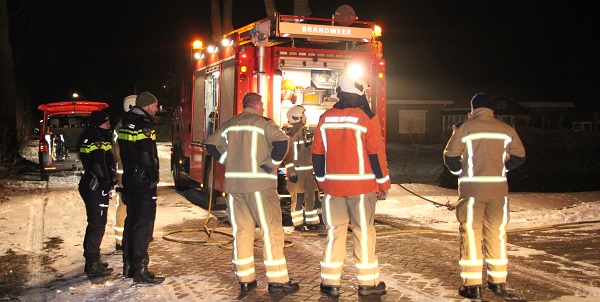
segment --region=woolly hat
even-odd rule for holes
[[[148,92],[143,92],[137,95],[135,104],[136,106],[141,108],[158,102],[158,101],[154,95]]]
[[[99,110],[95,110],[94,112],[93,110],[89,116],[89,123],[91,126],[98,127],[105,123],[105,122],[109,121],[109,116],[105,113],[104,112]]]
[[[472,98],[471,103],[472,110],[483,107],[488,108],[494,110],[496,109],[496,101],[489,95],[485,93],[478,93]]]

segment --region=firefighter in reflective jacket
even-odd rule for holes
[[[340,75],[337,91],[339,100],[331,109],[324,112],[319,121],[315,134],[312,148],[314,169],[317,180],[324,194],[322,209],[324,222],[327,227],[327,241],[321,263],[321,292],[330,296],[338,296],[342,269],[346,251],[347,224],[350,219],[353,235],[354,257],[359,287],[358,295],[385,295],[385,283],[379,281],[379,271],[375,248],[376,235],[373,223],[377,198],[384,200],[390,187],[390,181],[385,152],[385,147],[378,118],[369,108],[365,93],[368,85],[362,77],[354,77],[348,74]]]
[[[507,172],[521,165],[525,160],[525,150],[521,141],[515,130],[507,124],[494,118],[495,100],[489,95],[480,92],[471,99],[472,110],[467,120],[454,126],[452,135],[444,151],[445,164],[454,175],[458,175],[459,197],[456,207],[456,215],[460,225],[460,266],[463,285],[459,290],[459,295],[472,299],[481,299],[482,273],[484,258],[487,265],[487,275],[488,287],[497,294],[505,294],[507,271],[506,227],[509,220],[509,207],[507,177]]]
[[[148,271],[148,247],[152,238],[156,213],[157,189],[157,184],[159,180],[159,162],[156,144],[156,136],[154,128],[154,118],[158,108],[157,100],[151,93],[143,92],[136,96],[136,105],[125,113],[118,135],[118,141],[123,168],[123,174],[122,179],[125,198],[127,202],[127,215],[125,222],[123,237],[123,274],[125,278],[133,277],[135,283],[147,283],[154,284],[161,283],[165,279],[155,275]]]
[[[114,128],[113,148],[112,148],[117,167],[116,205],[115,222],[114,228],[115,236],[116,250],[122,250],[122,243],[125,220],[127,212],[126,203],[123,197],[124,195],[122,191],[122,182],[123,166],[120,155],[120,149],[118,143],[118,132],[122,124],[122,116],[116,124]],[[126,97],[123,103],[124,112],[128,112],[135,104],[136,95],[131,95]]]
[[[295,230],[304,231],[304,223],[308,229],[315,230],[320,228],[320,222],[318,214],[315,208],[315,191],[316,187],[313,174],[311,147],[312,141],[309,140],[307,135],[305,109],[303,106],[297,105],[290,108],[287,112],[287,117],[289,122],[292,126],[288,133],[291,139],[288,153],[284,159],[284,163],[288,177],[287,182],[287,188],[290,194],[291,202],[291,216],[293,224]]]
[[[224,190],[228,195],[228,213],[233,229],[234,242],[233,259],[234,269],[240,283],[242,293],[246,293],[256,287],[253,246],[255,224],[259,225],[263,238],[263,254],[269,293],[291,293],[297,291],[299,287],[297,283],[290,281],[283,251],[284,247],[284,236],[282,224],[282,214],[278,195],[276,190],[277,170],[286,154],[288,147],[289,139],[272,120],[262,116],[264,109],[261,95],[254,93],[247,93],[243,99],[243,112],[226,121],[206,140],[207,152],[225,166]]]
[[[111,150],[110,124],[108,114],[98,110],[92,112],[89,117],[89,126],[82,135],[82,143],[80,147],[80,157],[85,172],[79,183],[79,191],[85,204],[88,224],[86,230],[83,244],[84,250],[84,256],[86,260],[84,270],[91,280],[112,274],[113,269],[107,267],[107,263],[100,261],[100,247],[105,231],[110,196],[110,192],[116,180],[114,168],[115,164],[114,157]]]

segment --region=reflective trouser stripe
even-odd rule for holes
[[[484,262],[482,239],[485,246],[485,256],[488,274],[488,282],[499,283],[506,282],[507,271],[506,240],[506,228],[509,218],[508,200],[506,197],[492,198],[461,197],[457,205],[457,217],[460,224],[459,230],[461,238],[460,243],[460,257],[461,277],[464,285],[470,286],[483,284],[482,270]]]
[[[295,226],[304,224],[303,223],[305,219],[307,224],[317,224],[320,222],[316,213],[316,210],[312,215],[315,204],[315,195],[316,185],[313,176],[312,170],[297,170],[298,182],[296,183],[287,182],[288,191],[290,192],[292,217],[293,225]],[[302,210],[304,210],[305,218],[302,214]],[[299,214],[294,215],[295,212],[299,212]]]
[[[284,239],[281,217],[281,210],[277,194],[274,190],[249,193],[228,193],[229,218],[232,224],[232,231],[234,239],[233,262],[239,282],[250,282],[255,280],[254,261],[253,254],[255,225],[258,224],[263,235],[263,255],[267,278],[268,282],[289,282],[285,258],[283,253]]]
[[[114,228],[115,232],[115,240],[116,244],[122,244],[123,234],[124,229],[125,219],[127,215],[127,208],[122,199],[122,194],[123,193],[119,192],[116,197],[116,203],[115,224]]]
[[[357,272],[358,285],[373,286],[379,283],[379,271],[377,259],[375,255],[375,229],[373,225],[374,219],[376,197],[375,192],[353,196],[339,197],[326,194],[323,203],[323,216],[327,229],[327,239],[325,249],[321,263],[321,275],[323,284],[330,285],[340,285],[340,278],[346,251],[347,226],[349,219],[352,225],[353,233],[354,258]]]

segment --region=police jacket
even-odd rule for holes
[[[459,191],[460,196],[471,197],[498,197],[508,195],[506,172],[515,168],[525,161],[525,149],[516,131],[509,125],[495,118],[492,109],[482,107],[474,110],[469,116],[468,120],[453,126],[453,133],[444,151],[444,162],[453,174],[458,175]]]
[[[307,128],[300,122],[294,123],[288,134],[290,137],[290,142],[288,152],[284,159],[283,163],[286,168],[287,175],[291,175],[296,174],[296,171],[305,171],[307,170],[312,172],[312,154],[311,150],[312,140],[309,141]]]
[[[102,129],[97,127],[90,127],[85,129],[81,139],[82,141],[80,148],[80,158],[85,172],[82,181],[90,181],[95,178],[98,182],[99,188],[107,192],[111,189],[116,180],[115,161],[114,156],[111,150],[112,146],[111,147],[110,131],[106,129]]]
[[[133,176],[135,170],[143,169],[144,178],[153,183],[159,182],[159,162],[156,143],[156,136],[153,118],[145,111],[138,107],[132,107],[123,117],[119,130],[117,139],[120,149],[121,160],[123,164],[123,177],[129,177]]]
[[[221,163],[225,165],[224,191],[228,193],[247,193],[277,188],[277,170],[286,154],[288,147],[288,137],[271,119],[261,116],[254,109],[246,107],[241,114],[235,116],[222,124],[206,141],[207,151]]]
[[[378,118],[372,111],[364,106],[367,100],[359,99],[344,99],[338,94],[340,100],[330,109],[323,113],[316,129],[312,147],[312,157],[315,174],[320,186],[325,193],[336,196],[351,196],[368,193],[377,189],[381,191],[390,189],[390,182],[384,143]]]

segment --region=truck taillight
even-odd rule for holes
[[[48,144],[48,143],[44,141],[40,141],[39,146],[39,152],[45,153],[49,151]]]

